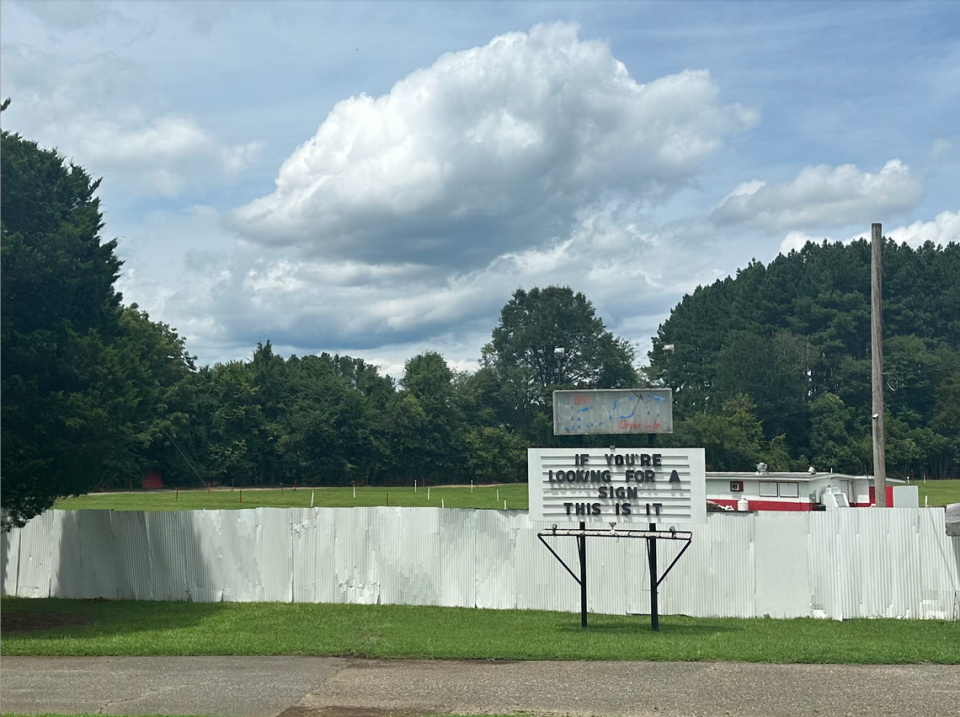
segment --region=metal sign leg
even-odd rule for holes
[[[650,593],[651,627],[652,631],[659,631],[658,600],[657,558],[657,537],[649,537],[647,540],[651,593]],[[650,524],[650,530],[656,530],[656,524]]]
[[[580,580],[581,598],[581,624],[582,628],[587,628],[587,583],[586,550],[586,534],[578,538],[578,542],[581,574]],[[585,531],[586,527],[585,522],[580,522],[580,529]]]

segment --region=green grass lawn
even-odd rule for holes
[[[400,487],[357,487],[355,499],[353,488],[304,488],[277,490],[243,489],[216,489],[210,492],[200,489],[173,491],[136,491],[128,493],[92,494],[57,501],[55,508],[65,510],[100,509],[154,511],[255,508],[260,507],[310,507],[312,497],[314,506],[333,507],[353,507],[390,505],[410,507],[441,507],[458,508],[503,509],[505,499],[508,509],[526,510],[528,506],[527,484],[523,483],[468,487],[443,486],[426,488]],[[960,501],[960,480],[914,481],[919,489],[919,502],[922,507],[927,498],[931,507]]]
[[[523,483],[488,486],[464,487],[447,486],[426,488],[400,487],[357,487],[354,499],[354,488],[303,488],[278,490],[238,489],[195,490],[165,491],[141,491],[111,494],[91,494],[57,501],[55,508],[65,510],[98,509],[152,511],[238,509],[264,507],[309,507],[313,498],[313,505],[325,507],[391,506],[503,509],[505,500],[508,509],[528,509],[527,484]]]
[[[956,503],[960,502],[960,480],[927,480],[925,484],[922,480],[913,480],[909,485],[917,485],[919,490],[919,502],[920,506],[925,506],[925,497],[928,501],[930,506],[940,506],[946,504]]]
[[[7,655],[93,655],[104,656],[187,655],[331,655],[388,658],[438,658],[522,660],[574,660],[739,661],[785,663],[844,663],[889,664],[924,663],[960,664],[960,622],[873,619],[838,622],[812,619],[732,619],[661,616],[661,632],[650,632],[649,617],[590,615],[590,626],[582,631],[577,613],[400,606],[371,606],[332,604],[227,603],[201,604],[181,602],[102,601],[2,598],[2,654]]]

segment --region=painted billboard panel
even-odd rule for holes
[[[559,522],[578,522],[677,525],[706,522],[705,473],[704,448],[611,449],[607,448],[528,448],[528,482],[530,519],[536,521]]]
[[[668,389],[597,389],[593,390],[562,390],[553,392],[554,435],[672,433],[672,391]]]

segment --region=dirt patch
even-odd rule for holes
[[[330,706],[315,708],[300,706],[294,706],[281,713],[280,717],[420,717],[436,713],[429,710],[418,709],[391,710],[373,707],[362,707]]]
[[[91,624],[95,621],[92,616],[75,613],[45,612],[13,612],[6,610],[0,616],[0,630],[4,633],[11,633],[33,631],[56,630],[68,627]]]

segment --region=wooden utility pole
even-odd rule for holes
[[[883,394],[884,388],[882,338],[882,227],[880,223],[872,223],[871,260],[871,332],[872,354],[872,423],[875,500],[877,507],[887,507],[886,490],[884,427],[884,407]]]

